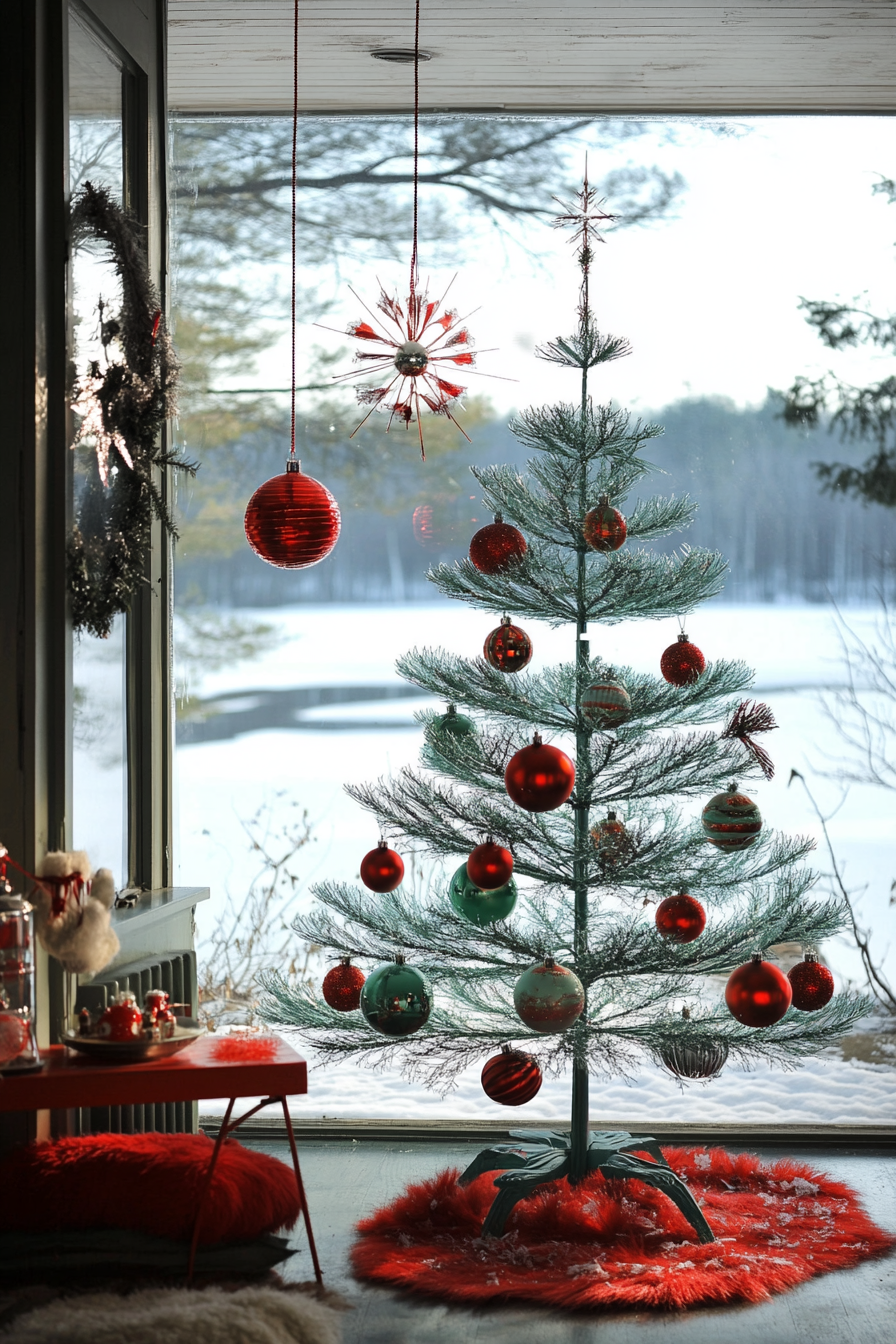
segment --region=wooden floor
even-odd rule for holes
[[[562,1313],[530,1308],[499,1307],[485,1310],[448,1306],[357,1283],[350,1276],[347,1258],[355,1220],[396,1196],[408,1181],[425,1178],[450,1165],[465,1166],[481,1145],[435,1143],[305,1142],[300,1144],[300,1156],[317,1243],[327,1285],[339,1291],[355,1308],[343,1316],[344,1344],[530,1344],[634,1344],[826,1344],[893,1344],[896,1339],[896,1257],[868,1262],[855,1269],[820,1277],[764,1304],[674,1312]],[[874,1221],[896,1233],[896,1158],[842,1152],[806,1153],[763,1148],[763,1158],[799,1156],[857,1189]],[[302,1249],[287,1266],[286,1278],[310,1278],[310,1259],[301,1233],[295,1239]],[[252,1142],[254,1146],[289,1161],[285,1142]]]

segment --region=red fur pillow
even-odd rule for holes
[[[213,1149],[213,1141],[205,1136],[151,1133],[132,1135],[103,1134],[28,1145],[13,1151],[0,1162],[0,1188],[3,1198],[2,1222],[5,1232],[42,1232],[121,1228],[176,1240],[190,1240]],[[245,1241],[294,1224],[301,1209],[293,1171],[275,1158],[245,1148],[233,1139],[223,1142],[211,1187],[206,1195],[199,1244]]]

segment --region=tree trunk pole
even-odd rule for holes
[[[574,908],[574,968],[582,979],[583,962],[588,950],[588,889],[586,877],[588,849],[590,841],[588,795],[590,791],[590,732],[578,726],[576,734],[576,790],[573,801],[575,809]],[[585,1034],[580,1025],[573,1026],[573,1062],[569,1183],[576,1184],[586,1176],[589,1126],[589,1079]],[[576,705],[580,707],[583,694],[589,684],[590,648],[587,636],[586,582],[587,574],[586,546],[582,537],[577,557],[577,598]],[[579,492],[580,518],[587,510],[587,468],[584,458],[580,469]],[[582,370],[581,431],[584,436],[588,406],[587,385],[587,369]],[[584,1022],[588,1011],[586,986],[585,1004],[580,1021]],[[585,285],[583,309],[587,313],[587,284]]]

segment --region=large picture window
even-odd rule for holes
[[[778,774],[754,794],[777,829],[817,835],[820,869],[830,868],[818,819],[791,771],[805,775],[830,822],[831,840],[882,968],[896,979],[887,941],[894,840],[891,793],[870,783],[845,784],[837,763],[858,750],[840,735],[837,698],[849,685],[841,640],[874,644],[894,591],[891,511],[821,492],[813,462],[863,459],[863,446],[785,424],[775,390],[823,372],[829,361],[799,302],[872,291],[869,301],[890,302],[895,213],[873,186],[889,168],[891,125],[883,118],[680,120],[429,118],[425,125],[421,266],[434,298],[448,284],[482,351],[460,413],[470,444],[444,419],[426,424],[427,462],[420,463],[416,434],[374,415],[351,437],[365,412],[335,375],[350,368],[353,350],[343,332],[384,285],[403,291],[409,222],[409,124],[405,118],[305,119],[300,130],[299,457],[341,502],[344,533],[331,557],[297,574],[266,567],[245,545],[241,515],[254,488],[282,469],[288,446],[289,121],[284,118],[177,118],[171,122],[173,322],[187,387],[177,434],[201,466],[196,482],[180,488],[175,617],[179,879],[212,884],[213,899],[201,918],[208,1011],[224,1022],[252,1012],[257,970],[267,964],[319,980],[326,966],[287,929],[315,879],[356,880],[360,859],[378,840],[374,823],[342,790],[416,761],[422,736],[412,714],[431,703],[395,675],[394,660],[412,647],[436,646],[474,657],[490,625],[480,614],[438,598],[425,580],[427,565],[464,556],[471,534],[487,520],[468,465],[526,460],[507,423],[528,404],[575,399],[565,373],[536,358],[536,347],[573,328],[577,286],[564,237],[548,228],[554,205],[587,170],[620,220],[595,261],[593,299],[604,327],[631,340],[634,352],[604,375],[600,395],[666,426],[652,450],[665,493],[690,493],[701,507],[686,542],[721,550],[731,563],[726,591],[687,625],[709,657],[742,658],[756,668],[755,695],[770,704],[781,727],[769,744]],[[599,1104],[607,1117],[699,1119],[873,1121],[893,1097],[884,1037],[866,1031],[795,1076],[759,1070],[745,1104],[744,1077],[681,1094],[665,1076],[612,1085]],[[316,1077],[304,1111],[329,1115],[484,1114],[475,1077],[445,1100],[349,1065]],[[678,629],[670,623],[614,626],[592,633],[592,648],[651,672]],[[840,981],[863,979],[859,948],[846,936],[822,949]],[[881,354],[858,345],[844,356],[854,382],[879,375]],[[550,663],[566,656],[554,631],[532,628],[538,654]],[[421,892],[451,876],[419,858],[409,876]],[[831,217],[830,182],[837,182],[837,219]],[[546,1086],[538,1114],[554,1114]]]

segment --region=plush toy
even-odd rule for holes
[[[66,971],[77,974],[93,974],[106,967],[119,950],[119,939],[111,927],[110,912],[115,896],[113,875],[109,869],[101,868],[93,875],[87,854],[82,851],[68,852],[57,851],[47,854],[37,870],[42,883],[36,887],[30,898],[35,908],[35,925],[42,946],[61,962]]]

